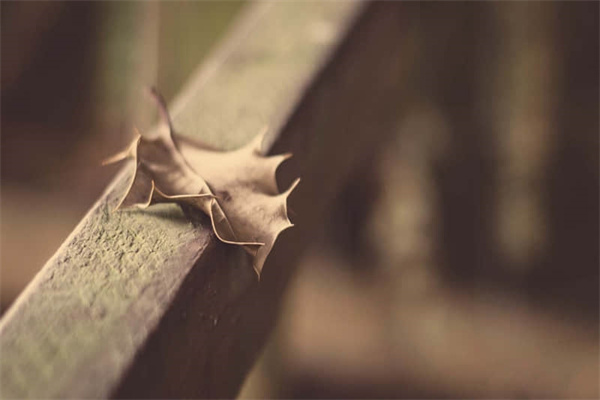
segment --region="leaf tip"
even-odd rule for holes
[[[121,151],[101,161],[101,165],[104,166],[116,163],[123,160],[130,158],[136,158],[138,144],[141,136],[135,127],[134,129],[136,133],[136,136],[132,143],[130,143],[128,147]]]
[[[281,197],[287,198],[299,184],[301,180],[300,178],[296,178],[292,183],[288,189],[280,194]]]
[[[261,277],[261,271],[254,265],[253,264],[253,268],[255,272],[257,277],[257,281],[259,281],[260,283]]]

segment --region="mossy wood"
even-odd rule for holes
[[[175,205],[158,205],[144,211],[112,212],[132,175],[133,165],[127,166],[0,322],[0,385],[3,398],[105,397],[234,397],[275,321],[283,292],[297,259],[327,211],[328,206],[353,169],[369,158],[392,130],[403,79],[399,65],[400,5],[396,3],[320,2],[268,2],[249,5],[228,37],[199,70],[170,107],[177,133],[198,137],[219,149],[234,149],[248,142],[266,124],[272,128],[265,144],[265,153],[295,153],[280,172],[280,187],[286,187],[298,175],[303,181],[290,199],[297,227],[283,233],[266,263],[259,283],[244,250],[217,241],[205,216]]]

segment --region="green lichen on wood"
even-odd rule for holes
[[[91,382],[74,380],[88,360],[91,366],[107,356],[112,367],[97,378],[101,380],[118,378],[109,376],[113,370],[115,374],[128,363],[147,333],[158,321],[172,294],[171,288],[193,263],[195,255],[209,241],[209,233],[193,226],[178,207],[169,205],[160,206],[149,212],[110,212],[116,204],[116,197],[110,195],[106,200],[99,203],[82,223],[77,232],[36,279],[36,289],[26,294],[26,302],[18,305],[27,309],[4,326],[1,333],[2,347],[2,396],[59,396],[64,393],[83,395]],[[132,312],[139,315],[147,314],[146,325],[137,330],[129,321],[141,322]],[[122,179],[114,191],[121,191],[126,180]],[[82,385],[80,392],[72,388],[76,384]],[[107,341],[111,350],[106,355]]]
[[[177,206],[160,206],[144,212],[111,212],[124,190],[131,173],[130,167],[105,194],[0,323],[0,380],[2,397],[105,397],[109,395],[151,332],[160,321],[181,284],[205,247],[213,241],[209,228],[200,221],[191,222]],[[298,3],[261,3],[253,7],[237,32],[207,63],[189,83],[173,107],[174,126],[180,134],[201,136],[204,141],[223,149],[236,148],[248,141],[266,124],[275,129],[283,124],[301,97],[310,80],[325,62],[358,7],[355,3],[335,2],[321,3],[302,2]]]

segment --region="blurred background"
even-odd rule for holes
[[[598,191],[599,177],[599,2],[419,2],[407,4],[402,22],[407,52],[403,66],[409,76],[404,102],[398,105],[397,136],[370,164],[360,166],[332,208],[286,295],[284,313],[266,349],[244,386],[241,397],[333,398],[396,397],[534,397],[593,398],[599,396],[599,236]],[[143,130],[152,124],[153,107],[145,103],[143,89],[155,83],[170,101],[245,6],[243,2],[1,2],[1,267],[0,304],[3,312],[68,235],[117,172],[119,166],[99,167],[102,159],[123,147],[132,138],[134,125]]]

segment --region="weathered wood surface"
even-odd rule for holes
[[[153,206],[149,211],[110,212],[124,191],[133,166],[126,167],[69,238],[10,309],[0,323],[1,393],[4,398],[39,397],[234,397],[275,321],[281,296],[297,259],[343,181],[383,143],[383,138],[392,132],[404,75],[398,66],[401,55],[396,38],[400,33],[398,14],[402,7],[395,3],[320,2],[269,2],[250,5],[227,40],[200,69],[171,107],[175,128],[179,133],[196,136],[220,149],[233,149],[249,141],[265,123],[272,128],[265,152],[291,151],[296,155],[279,171],[283,188],[298,174],[303,181],[290,200],[297,226],[281,235],[258,283],[245,254],[240,249],[217,242],[205,217],[173,205]]]

